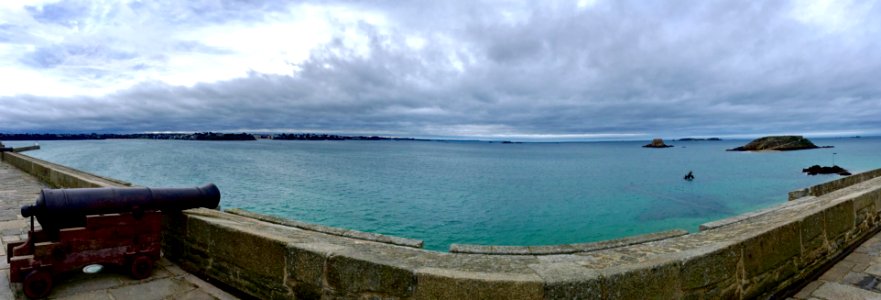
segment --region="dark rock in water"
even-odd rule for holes
[[[666,145],[663,140],[664,139],[656,138],[654,139],[653,139],[651,143],[643,146],[643,147],[650,148],[663,148],[674,147],[671,145]]]
[[[727,150],[729,151],[757,151],[768,150],[783,151],[798,150],[819,148],[809,140],[801,136],[767,136],[754,140],[743,146]]]
[[[852,175],[850,172],[836,165],[832,166],[833,167],[825,166],[814,165],[810,167],[803,169],[803,172],[808,173],[808,175],[827,174],[838,174],[843,176],[847,176]]]

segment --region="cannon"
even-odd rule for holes
[[[207,184],[199,187],[185,188],[151,188],[143,187],[109,188],[43,189],[33,205],[26,205],[21,208],[22,216],[31,218],[27,241],[7,243],[7,261],[10,267],[10,282],[22,283],[24,294],[30,298],[42,298],[50,293],[54,277],[96,264],[120,267],[136,279],[149,278],[155,263],[160,258],[162,212],[171,212],[200,207],[217,208],[220,200],[220,192],[214,184]],[[41,228],[35,230],[34,219],[38,221]]]

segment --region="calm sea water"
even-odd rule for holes
[[[221,188],[223,208],[233,207],[310,222],[425,240],[426,248],[445,251],[451,243],[510,245],[538,245],[595,241],[676,228],[694,231],[702,223],[785,202],[789,191],[838,178],[837,175],[806,176],[800,170],[813,164],[830,165],[832,160],[855,173],[881,167],[881,138],[814,140],[819,145],[832,145],[836,148],[789,152],[748,153],[723,151],[748,141],[723,141],[675,142],[675,149],[641,149],[642,142],[544,143],[509,144],[464,142],[367,141],[277,141],[231,142],[129,140],[81,141],[42,141],[43,150],[26,153],[39,158],[146,186],[194,186],[213,181]],[[681,179],[691,169],[697,178],[690,183]],[[28,142],[6,142],[11,145],[33,144]]]

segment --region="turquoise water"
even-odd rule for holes
[[[512,144],[460,142],[371,141],[281,141],[225,142],[152,140],[42,141],[43,149],[26,154],[91,172],[148,186],[194,186],[213,181],[221,188],[223,208],[236,207],[310,222],[425,240],[426,248],[445,251],[450,243],[513,245],[536,245],[587,242],[676,228],[694,231],[702,223],[785,202],[789,191],[838,178],[834,175],[806,176],[799,171],[813,164],[830,165],[834,151],[836,163],[856,173],[881,167],[881,138],[855,139],[816,139],[817,145],[833,145],[837,148],[789,152],[744,153],[723,151],[748,141],[721,141],[675,142],[676,148],[648,149],[639,147],[646,142],[545,143]],[[681,179],[691,169],[697,178],[691,183]],[[10,145],[26,145],[32,142],[6,142]]]

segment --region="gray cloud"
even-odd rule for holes
[[[753,3],[732,2],[657,3],[610,1],[580,10],[574,3],[554,2],[507,4],[466,1],[459,3],[336,3],[356,10],[378,12],[390,19],[390,24],[336,23],[336,35],[327,43],[313,50],[309,59],[291,66],[291,75],[250,74],[242,78],[184,87],[149,81],[102,97],[59,97],[21,96],[0,98],[0,128],[12,130],[37,130],[59,128],[128,131],[278,129],[429,136],[580,134],[712,135],[840,132],[881,133],[881,84],[881,48],[876,37],[881,36],[881,6],[851,7],[842,18],[800,20],[796,4],[780,1]],[[237,11],[248,11],[237,22],[260,20],[261,12],[285,9],[271,3],[247,4],[233,1],[212,7],[187,7],[166,22],[223,22]],[[76,55],[96,55],[95,61],[130,60],[139,56],[112,49],[49,45],[22,59],[35,68],[56,66],[59,60]],[[68,15],[80,13],[72,9],[44,9],[45,20],[69,23]],[[189,51],[226,53],[197,42],[180,41],[170,46]],[[350,40],[353,34],[367,42],[353,46]],[[412,47],[413,37],[421,37],[422,47]]]

